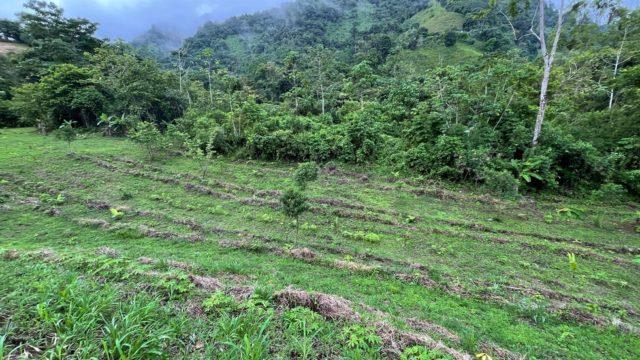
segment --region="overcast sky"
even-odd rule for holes
[[[268,9],[287,1],[285,0],[52,0],[57,4],[63,7],[67,16],[76,17],[85,17],[100,24],[98,35],[102,37],[119,38],[129,40],[150,28],[154,24],[168,27],[177,30],[185,35],[191,35],[203,23],[207,20],[221,20],[237,15]],[[13,17],[15,13],[22,11],[23,0],[0,0],[0,18]]]

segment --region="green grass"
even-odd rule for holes
[[[462,30],[464,19],[463,15],[453,12],[447,11],[437,0],[432,0],[429,7],[419,12],[407,21],[410,23],[417,23],[420,27],[425,28],[431,33],[438,34],[443,34],[449,31],[457,31]]]
[[[394,73],[409,77],[423,75],[426,70],[447,65],[454,65],[468,63],[483,56],[475,47],[458,41],[453,47],[447,47],[442,44],[432,41],[427,45],[423,46],[415,50],[404,49],[395,54],[391,55],[386,65],[391,68]]]
[[[638,255],[640,237],[627,229],[635,220],[634,204],[600,205],[567,198],[503,201],[469,190],[440,188],[403,179],[388,179],[388,174],[374,172],[363,182],[357,167],[323,175],[307,189],[313,210],[303,215],[299,233],[275,206],[278,192],[292,185],[293,165],[222,159],[215,162],[204,180],[195,161],[170,156],[147,164],[144,153],[126,140],[89,135],[73,143],[71,156],[65,142],[37,135],[33,129],[0,130],[0,275],[0,353],[51,358],[188,358],[377,358],[391,347],[377,322],[384,321],[399,330],[427,335],[462,353],[485,352],[498,359],[505,350],[534,359],[635,359],[640,357]],[[277,293],[289,287],[322,293],[350,301],[349,308],[360,316],[330,316],[316,305],[286,307]],[[585,210],[582,219],[568,219],[544,216],[569,206]],[[397,341],[400,351],[430,353],[428,344],[416,349],[411,342]],[[314,257],[297,255],[300,248],[309,248]],[[570,265],[567,253],[576,254],[576,270]],[[216,278],[203,287],[202,279]],[[112,207],[123,215],[112,217]]]

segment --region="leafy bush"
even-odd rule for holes
[[[308,183],[317,180],[318,176],[320,170],[317,164],[313,162],[308,162],[306,163],[299,164],[294,174],[294,179],[296,183],[300,188],[305,189]]]
[[[278,130],[266,135],[253,134],[249,137],[247,142],[250,154],[253,158],[269,160],[299,160],[299,154],[301,153],[301,149],[294,136],[293,132],[289,130]]]
[[[68,121],[64,120],[62,125],[60,125],[56,134],[60,139],[68,143],[69,148],[71,148],[71,143],[76,140],[77,136],[76,130],[73,126],[75,122],[73,121]]]
[[[296,189],[289,189],[281,196],[280,201],[284,215],[288,217],[295,220],[296,228],[296,232],[299,227],[299,218],[304,212],[308,210],[309,206],[307,202],[307,197],[300,191]]]
[[[408,151],[405,160],[408,167],[421,173],[429,175],[433,177],[438,177],[455,180],[463,177],[463,171],[459,165],[458,159],[462,158],[464,151],[462,139],[454,136],[440,135],[433,146],[422,144]]]
[[[620,173],[620,177],[622,181],[629,190],[630,191],[637,195],[640,195],[640,170],[631,170]]]
[[[448,360],[452,358],[439,350],[435,349],[429,349],[423,346],[412,346],[405,349],[402,353],[400,357],[401,360]]]
[[[360,231],[352,232],[346,231],[342,233],[346,237],[353,240],[362,241],[372,243],[378,243],[382,240],[381,236],[375,233]]]
[[[619,202],[623,200],[627,197],[628,193],[623,185],[611,183],[607,183],[602,185],[598,190],[594,190],[591,195],[591,199],[603,202],[607,202],[612,203]]]
[[[166,143],[164,137],[155,124],[148,122],[138,121],[135,125],[134,129],[129,135],[132,140],[140,145],[146,152],[151,161],[160,151],[164,150]]]
[[[519,182],[513,176],[509,171],[505,170],[499,171],[489,170],[485,170],[484,176],[485,186],[489,191],[499,196],[507,198],[512,198],[518,195]]]
[[[238,308],[238,304],[234,298],[219,291],[211,296],[207,299],[203,301],[203,306],[205,310],[209,313],[219,314],[227,312],[233,312]]]
[[[349,358],[368,358],[372,357],[380,351],[380,347],[382,343],[382,339],[377,335],[373,329],[358,324],[344,327],[341,333],[341,338],[345,343],[348,349],[347,353]]]

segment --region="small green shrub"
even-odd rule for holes
[[[472,329],[467,329],[461,333],[460,340],[461,348],[470,353],[476,353],[478,346],[478,339],[476,334]]]
[[[401,360],[447,360],[451,359],[451,357],[440,351],[436,349],[429,349],[423,346],[412,346],[412,347],[405,348],[400,357]]]
[[[62,125],[58,129],[56,136],[67,143],[70,149],[71,147],[71,143],[77,139],[77,133],[73,125],[76,122],[70,121],[64,121]]]
[[[624,201],[628,195],[627,191],[622,185],[618,184],[610,183],[602,185],[599,189],[592,192],[591,197],[592,199],[597,201],[602,202],[614,203]]]
[[[238,309],[238,304],[234,298],[219,291],[207,299],[203,301],[203,306],[206,312],[210,313],[219,314],[227,312],[232,312]]]
[[[273,223],[277,221],[276,218],[272,214],[264,213],[265,214],[261,214],[258,218],[258,222],[259,221],[263,223]]]
[[[316,232],[318,230],[318,226],[317,225],[306,222],[303,224],[302,224],[300,228],[304,231],[312,232]]]
[[[299,164],[294,174],[294,179],[296,183],[300,188],[305,189],[308,183],[314,181],[318,179],[319,169],[318,165],[314,162],[308,162],[306,163]]]
[[[159,278],[154,284],[157,290],[166,294],[169,299],[179,299],[184,297],[184,295],[188,293],[196,286],[190,281],[188,276],[184,274],[179,274],[177,275],[171,275],[171,277],[165,278]]]
[[[577,261],[576,255],[573,253],[568,253],[567,256],[570,268],[573,272],[577,271],[578,266]]]
[[[124,212],[114,208],[110,208],[110,210],[111,218],[114,220],[119,220],[123,219],[125,214]]]
[[[372,243],[378,243],[382,241],[382,237],[378,234],[369,232],[359,231],[354,232],[344,231],[343,234],[345,237],[353,240],[362,241]]]
[[[119,239],[129,240],[140,239],[146,236],[137,229],[128,227],[126,228],[117,229],[115,232],[116,237],[121,238]]]
[[[562,218],[571,219],[582,219],[586,213],[582,210],[574,207],[568,207],[560,208],[556,210],[557,215]]]
[[[347,358],[371,358],[379,353],[382,340],[376,333],[374,329],[357,324],[343,328],[340,338],[345,344],[347,348]]]
[[[491,170],[486,170],[484,174],[485,187],[492,193],[499,196],[507,198],[513,198],[518,195],[519,183],[508,170],[497,171]]]
[[[283,318],[288,325],[289,329],[293,329],[297,333],[302,332],[305,327],[309,331],[316,331],[320,329],[323,325],[324,321],[321,315],[307,308],[299,307],[295,307],[295,308],[288,310],[284,313]]]
[[[294,189],[289,189],[281,196],[280,201],[282,208],[283,213],[288,217],[295,220],[296,228],[296,232],[299,228],[298,221],[299,217],[306,211],[308,210],[309,206],[307,202],[307,198],[300,190]]]

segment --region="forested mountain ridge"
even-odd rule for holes
[[[183,36],[176,32],[169,29],[165,29],[154,24],[149,30],[138,36],[131,42],[132,46],[137,49],[138,53],[142,56],[152,58],[163,64],[170,65],[171,63],[171,53],[182,46]]]
[[[207,23],[192,37],[186,40],[185,50],[193,54],[205,48],[211,48],[223,65],[237,69],[247,69],[260,62],[268,61],[281,62],[290,51],[301,52],[308,47],[321,46],[331,49],[339,59],[352,64],[366,60],[375,66],[385,64],[389,55],[424,48],[445,45],[452,47],[458,42],[468,45],[468,49],[477,57],[483,52],[504,51],[513,46],[509,25],[500,19],[497,13],[480,14],[487,8],[487,1],[448,1],[428,0],[412,1],[402,0],[380,1],[356,0],[322,1],[304,0],[285,4],[280,8],[251,15],[236,17],[221,23]],[[514,20],[512,25],[519,31],[526,32],[530,25],[526,18],[531,8]],[[535,41],[527,39],[525,47],[533,56],[536,52]],[[552,27],[554,20],[551,15],[547,24]]]

